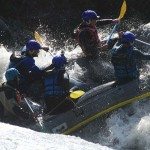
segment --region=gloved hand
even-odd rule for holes
[[[47,52],[48,52],[49,48],[50,47],[42,47],[43,50]]]
[[[122,38],[122,36],[124,32],[123,31],[119,31],[118,33],[118,37],[121,38]]]
[[[113,19],[112,22],[113,23],[115,24],[120,23],[120,19]]]
[[[101,50],[104,51],[108,50],[108,44],[105,44],[101,46]]]
[[[78,35],[77,30],[76,28],[72,34],[71,32],[71,37],[72,39],[76,39]]]

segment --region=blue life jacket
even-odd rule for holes
[[[54,69],[53,73],[47,77],[45,78],[44,83],[45,88],[44,95],[47,96],[63,96],[67,94],[68,94],[68,90],[64,87],[64,84],[69,84],[66,82],[69,82],[69,79],[67,80],[64,79],[64,72],[62,73],[60,69]]]
[[[119,80],[130,79],[137,79],[139,76],[139,69],[138,71],[136,63],[133,53],[133,48],[132,46],[129,48],[128,49],[126,48],[121,44],[121,45],[117,43],[116,43],[114,47],[112,48],[111,52],[112,54],[111,61],[114,66],[115,74],[115,76],[119,82]]]

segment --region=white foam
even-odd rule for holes
[[[37,132],[33,131],[29,129],[19,127],[6,124],[0,123],[0,149],[3,150],[9,149],[10,150],[54,150],[110,150],[112,149],[105,146],[101,146],[100,144],[96,144],[89,142],[86,141],[78,137],[73,136],[69,136],[56,134],[49,134]]]

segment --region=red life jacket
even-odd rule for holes
[[[90,33],[92,36],[91,41],[95,43],[97,47],[98,46],[100,45],[100,41],[96,27],[97,26],[93,26],[82,23],[82,25],[81,23],[77,29],[75,35],[76,33],[76,39],[79,44],[81,47],[81,48],[85,46],[81,44],[79,36],[82,31],[86,31],[90,32]]]
[[[24,97],[23,94],[21,94],[17,89],[16,91],[16,100],[18,104],[22,101]]]

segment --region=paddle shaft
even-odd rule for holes
[[[34,111],[30,105],[27,99],[24,97],[24,99],[30,110],[33,115],[35,114]],[[36,122],[38,122],[39,125],[43,128],[42,124],[40,123],[37,117],[32,117],[34,118]]]
[[[48,51],[53,58],[54,56],[48,49],[47,53]]]
[[[107,44],[108,44],[113,34],[116,30],[119,24],[118,22],[113,28],[111,34],[110,34],[108,39],[106,43]]]
[[[61,107],[61,103],[62,104],[67,100],[68,102],[68,99],[64,98],[66,99],[63,100],[59,103],[51,110],[50,109],[50,113],[49,111],[47,115],[51,115],[54,110],[56,110],[60,105]],[[69,99],[74,105],[78,110],[79,108],[75,102],[72,101],[74,100]]]
[[[121,7],[120,13],[118,19],[121,20],[124,16],[126,12],[127,6],[126,5],[126,1],[124,0]],[[114,27],[106,43],[107,44],[108,44],[113,34],[116,30],[119,24],[118,22]]]
[[[135,39],[135,41],[139,42],[148,46],[150,46],[150,43],[148,43],[138,39]]]
[[[32,108],[28,102],[28,101],[25,97],[24,99],[30,110],[34,115],[34,112]]]

